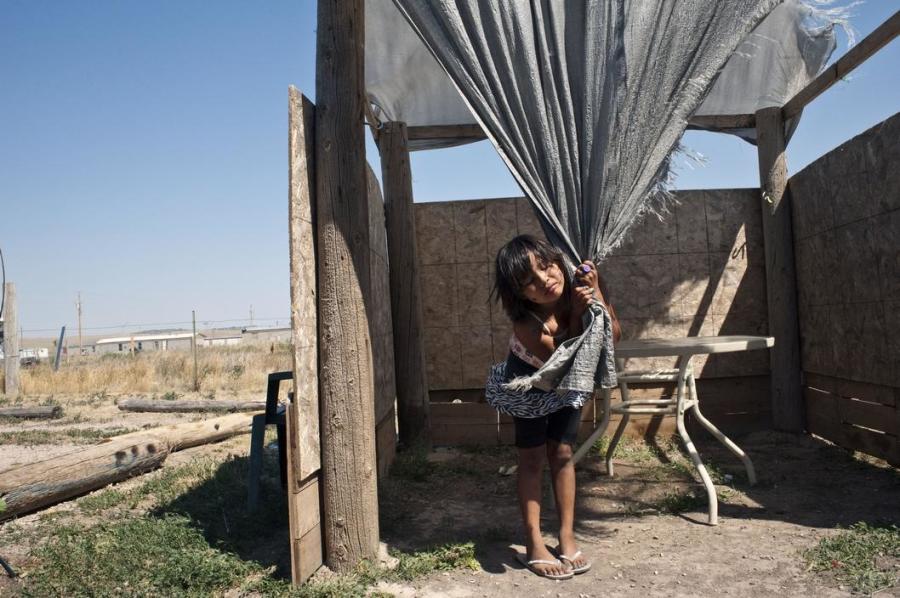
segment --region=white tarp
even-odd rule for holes
[[[833,25],[799,0],[786,0],[766,17],[743,42],[729,59],[705,100],[695,113],[700,115],[750,114],[761,108],[783,104],[815,77],[825,65],[835,46]],[[441,67],[391,0],[366,0],[366,88],[376,116],[381,121],[404,121],[410,126],[475,124],[475,119]],[[441,140],[412,142],[412,149],[425,149],[453,145],[454,141]],[[754,138],[756,130],[737,130],[733,132],[749,140]]]

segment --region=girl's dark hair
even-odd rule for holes
[[[548,243],[529,235],[519,235],[507,243],[498,251],[495,262],[495,280],[491,298],[500,301],[504,310],[512,321],[519,321],[536,308],[535,304],[522,296],[522,281],[527,280],[532,273],[530,253],[540,262],[557,264],[563,273],[565,281],[564,294],[568,293],[571,286],[570,277],[562,252]]]

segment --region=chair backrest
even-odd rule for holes
[[[278,394],[281,381],[293,379],[293,371],[271,372],[268,376],[266,399],[265,421],[267,425],[277,423]]]

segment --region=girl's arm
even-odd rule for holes
[[[514,334],[525,347],[530,352],[543,361],[547,361],[557,347],[555,339],[550,335],[546,334],[541,326],[535,321],[529,321],[526,319],[513,323]]]
[[[602,302],[607,309],[610,316],[612,327],[614,343],[618,343],[621,336],[621,327],[614,308],[607,300],[608,294],[608,290],[594,264],[589,261],[585,261],[578,269],[575,276],[577,281],[582,284],[591,289],[593,293],[593,297]],[[588,271],[586,273],[581,269],[586,266]],[[580,330],[580,315],[579,317],[578,327]]]

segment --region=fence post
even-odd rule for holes
[[[364,0],[318,3],[316,79],[315,142],[319,301],[321,458],[323,490],[323,526],[327,566],[340,573],[352,571],[363,559],[374,560],[379,549],[374,389],[370,338],[363,285],[368,285],[370,243],[364,131]]]
[[[424,358],[423,315],[419,280],[413,199],[407,129],[404,122],[387,122],[379,133],[379,148],[381,160],[390,273],[390,284],[399,433],[400,441],[409,446],[416,444],[430,446],[429,398]]]
[[[756,121],[762,203],[762,218],[765,254],[769,335],[775,337],[775,344],[770,354],[772,417],[775,429],[792,432],[802,432],[805,428],[805,411],[801,383],[801,368],[797,294],[790,196],[787,186],[787,171],[785,153],[784,124],[780,107],[763,108],[756,112]]]
[[[17,398],[19,393],[19,369],[20,365],[19,354],[19,346],[16,291],[14,282],[7,282],[4,288],[5,297],[4,304],[4,337],[3,341],[4,355],[5,385],[4,391],[7,398]]]

